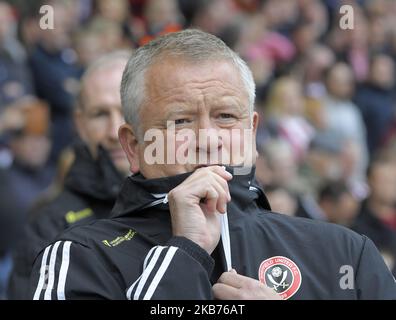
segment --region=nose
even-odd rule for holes
[[[196,144],[198,154],[199,153],[214,154],[220,152],[223,145],[222,137],[219,134],[218,130],[212,123],[209,119],[204,119],[199,122],[199,128],[197,136],[198,140]]]
[[[111,118],[109,123],[108,134],[109,138],[112,140],[117,140],[118,142],[118,130],[120,126],[124,123],[124,118],[121,112],[119,111],[113,111],[111,114]]]

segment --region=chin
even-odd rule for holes
[[[116,161],[118,160],[114,161],[114,164],[117,170],[122,174],[126,176],[126,175],[130,174],[130,166],[128,162],[125,163],[124,161]]]

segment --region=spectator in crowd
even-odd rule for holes
[[[100,39],[99,46],[100,44],[100,49],[103,53],[107,53],[117,49],[130,48],[131,46],[130,42],[127,41],[124,36],[123,30],[120,25],[115,22],[111,20],[106,19],[100,16],[92,18],[87,26],[87,29],[94,34],[100,35]]]
[[[304,116],[305,109],[304,111],[305,104],[302,87],[297,80],[291,77],[284,77],[276,80],[271,88],[268,99],[266,116],[269,122],[269,125],[274,126],[279,135],[289,142],[292,148],[294,160],[299,163],[303,158],[314,135],[314,129],[308,122]]]
[[[124,24],[128,22],[130,14],[130,6],[128,0],[116,0],[112,1],[100,0],[95,0],[97,15],[103,18],[114,22],[122,26]]]
[[[75,159],[65,179],[63,191],[54,199],[45,205],[38,207],[26,229],[23,242],[17,249],[14,256],[14,268],[10,282],[9,299],[27,299],[31,266],[37,254],[62,231],[71,226],[78,224],[85,224],[99,218],[108,217],[113,205],[123,177],[127,174],[129,165],[118,141],[118,128],[124,121],[122,114],[119,87],[123,70],[129,56],[129,52],[115,52],[100,58],[91,65],[82,78],[81,89],[75,114],[76,127],[83,143],[75,148]]]
[[[287,33],[293,25],[299,18],[298,11],[299,13],[298,2],[290,0],[281,1],[271,0],[261,2],[261,11],[265,20],[267,21],[267,26],[272,30],[281,31]]]
[[[308,151],[303,163],[299,168],[299,185],[301,186],[303,194],[308,195],[314,199],[318,199],[318,192],[328,180],[341,180],[343,177],[342,163],[343,141],[339,135],[329,132],[318,132],[310,143]]]
[[[355,219],[357,214],[358,214],[359,204],[358,200],[352,193],[345,182],[341,181],[328,181],[324,186],[319,192],[318,204],[323,213],[327,221],[349,227],[351,226]]]
[[[388,55],[382,54],[374,54],[371,59],[368,82],[359,87],[355,96],[354,100],[361,111],[367,130],[367,143],[370,154],[373,156],[377,150],[381,147],[394,119],[395,93],[394,89],[395,83],[395,63]]]
[[[296,196],[287,189],[276,185],[267,185],[264,189],[270,205],[272,211],[277,212],[291,216],[295,216],[298,204]]]
[[[11,252],[19,238],[20,227],[23,222],[22,213],[17,211],[15,207],[13,195],[8,189],[8,184],[6,181],[5,172],[0,171],[0,193],[1,197],[0,206],[0,300],[7,299],[6,291],[9,277],[12,267],[12,259]]]
[[[71,47],[71,34],[74,28],[74,20],[70,15],[70,4],[67,0],[55,1],[48,3],[54,7],[54,20],[57,26],[52,29],[40,29],[40,36],[39,41],[32,52],[30,57],[30,61],[37,94],[41,98],[47,101],[50,105],[51,121],[51,137],[53,144],[51,159],[55,161],[62,149],[69,145],[72,141],[74,136],[74,131],[72,119],[72,113],[73,99],[78,88],[78,80],[80,76],[80,69],[77,64],[77,57],[74,50]]]
[[[232,1],[222,0],[198,0],[196,6],[195,11],[192,17],[192,21],[191,26],[210,33],[215,34],[219,33],[227,26],[231,23],[238,13],[236,9],[233,5]]]
[[[8,192],[0,195],[3,200],[11,195],[14,200],[13,206],[16,212],[21,212],[23,219],[25,218],[29,209],[39,194],[45,190],[51,182],[54,175],[54,168],[48,162],[51,143],[48,136],[49,128],[49,112],[47,104],[33,97],[25,97],[14,103],[10,108],[17,109],[19,114],[19,120],[14,122],[15,127],[8,129],[8,142],[13,158],[13,162],[10,168],[6,169],[4,176],[7,182],[8,187]],[[6,182],[2,181],[2,184]]]
[[[156,37],[160,35],[172,32],[181,31],[183,23],[182,19],[177,2],[177,0],[147,0],[144,9],[144,18],[146,26],[145,29],[145,35],[140,39],[139,44],[143,45],[147,43]]]
[[[257,179],[263,186],[270,185],[278,186],[297,192],[300,186],[296,185],[298,178],[298,166],[295,161],[292,146],[285,140],[281,138],[273,138],[265,141],[259,148],[259,153],[260,157],[263,157],[270,173],[270,177],[263,176],[264,172],[257,173]]]
[[[4,107],[4,106],[13,102],[25,95],[29,94],[33,94],[33,85],[31,75],[26,62],[26,52],[16,37],[16,19],[9,4],[3,1],[0,1],[0,113]]]
[[[316,44],[306,52],[304,60],[299,64],[295,64],[295,73],[299,75],[303,80],[304,86],[304,90],[308,96],[318,99],[322,98],[326,93],[324,74],[335,62],[335,58],[334,54],[329,47],[324,45]]]
[[[101,32],[94,30],[94,28],[85,27],[77,31],[73,35],[73,46],[76,52],[78,64],[81,69],[85,70],[88,66],[91,63],[106,52],[105,47],[103,44],[103,36]]]
[[[361,208],[360,213],[353,227],[355,231],[366,235],[372,239],[382,254],[389,268],[396,277],[396,195],[395,191],[396,179],[396,158],[394,153],[384,152],[377,155],[373,160],[368,169],[368,182],[370,189],[369,197],[364,202]]]
[[[326,78],[326,87],[328,93],[323,102],[324,104],[325,117],[327,122],[327,130],[339,134],[344,141],[351,141],[354,145],[358,147],[357,153],[359,157],[357,162],[355,168],[351,168],[352,172],[353,180],[362,183],[365,181],[365,174],[368,162],[368,152],[366,146],[366,131],[364,123],[358,107],[351,101],[354,91],[354,80],[351,68],[346,63],[336,63],[327,71]]]

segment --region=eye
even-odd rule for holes
[[[103,110],[101,111],[96,112],[91,115],[92,118],[100,118],[109,116],[109,112]]]
[[[186,118],[182,118],[180,119],[176,119],[175,121],[175,125],[179,125],[189,123],[192,121]]]
[[[221,113],[220,116],[220,118],[225,119],[235,119],[235,116],[231,114],[227,113]]]

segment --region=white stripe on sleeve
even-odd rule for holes
[[[178,249],[178,248],[174,247],[170,247],[162,263],[150,285],[144,297],[143,296],[143,300],[150,300],[167,269],[175,254]]]
[[[136,285],[140,280],[142,276],[141,274],[138,279],[131,285],[127,291],[127,293],[126,295],[128,300],[131,300],[131,294],[133,290]],[[158,247],[153,247],[146,256],[143,266],[143,270],[145,270],[147,265],[148,261],[152,255],[152,252]]]
[[[139,284],[134,295],[134,300],[138,300],[141,293],[146,282],[158,260],[159,257],[162,251],[165,247],[159,246],[157,246],[155,250],[154,255],[147,267],[143,272],[141,280],[140,279]]]
[[[52,244],[45,249],[42,259],[40,270],[40,275],[37,287],[34,295],[33,300],[39,300],[41,292],[42,291],[45,279],[46,272],[47,266],[47,261],[48,253],[52,246]]]
[[[65,241],[64,245],[63,246],[62,259],[61,266],[59,274],[59,277],[57,289],[57,296],[58,300],[65,300],[65,287],[67,274],[70,260],[70,251],[71,241]]]
[[[61,242],[62,241],[59,241],[55,243],[53,248],[51,252],[49,267],[49,274],[47,287],[44,296],[44,300],[51,300],[51,296],[54,282],[55,274],[55,268],[57,252],[59,246]]]

